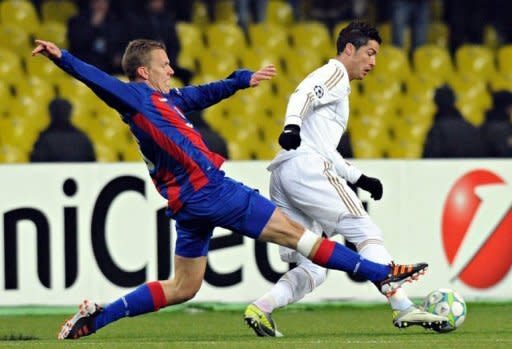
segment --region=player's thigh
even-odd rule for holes
[[[180,215],[180,219],[176,221],[176,227],[177,237],[175,245],[175,255],[178,256],[188,258],[195,258],[205,256],[207,255],[209,246],[214,227],[203,220],[190,218],[183,218]]]
[[[325,231],[328,235],[332,234],[337,228],[338,222],[344,217],[358,217],[367,215],[360,200],[343,179],[339,177],[327,162],[319,156],[301,156],[288,161],[283,164],[277,169],[281,182],[282,187],[292,205],[314,220],[320,223]]]

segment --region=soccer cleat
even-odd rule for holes
[[[62,327],[58,336],[58,340],[69,339],[75,339],[95,333],[94,324],[94,319],[103,309],[102,307],[94,303],[89,302],[88,300],[84,300],[79,306],[79,310],[73,317],[66,321]]]
[[[248,326],[252,328],[256,334],[256,335],[261,337],[265,336],[278,337],[284,336],[277,330],[276,326],[269,313],[266,313],[261,310],[254,304],[250,304],[245,310],[244,315],[244,319]]]
[[[400,311],[393,311],[393,325],[398,328],[405,328],[416,325],[421,326],[426,329],[432,329],[438,331],[445,327],[449,321],[447,317],[434,314],[430,313],[415,305],[411,305],[410,307],[404,310]]]
[[[427,263],[420,263],[407,265],[403,265],[395,264],[393,261],[390,265],[391,270],[387,277],[379,283],[379,288],[381,292],[388,297],[392,296],[400,286],[406,282],[411,282],[418,279],[420,275],[424,274],[428,265]]]

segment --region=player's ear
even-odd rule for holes
[[[353,55],[352,54],[354,51],[355,53],[355,46],[351,43],[347,43],[345,46],[345,47],[344,51],[347,56]]]
[[[143,66],[139,66],[136,70],[137,74],[142,78],[145,80],[147,80],[149,77],[149,72],[147,67]]]

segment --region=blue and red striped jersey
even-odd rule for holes
[[[143,82],[132,82],[126,83],[78,59],[65,50],[62,50],[62,58],[55,63],[69,74],[86,84],[102,100],[121,114],[122,120],[128,124],[139,145],[140,150],[156,188],[167,201],[171,213],[176,213],[191,195],[206,185],[220,182],[224,176],[224,172],[219,169],[225,159],[208,149],[199,133],[194,128],[191,122],[187,119],[186,114],[191,111],[204,109],[234,94],[237,90],[249,87],[249,82],[252,75],[252,71],[240,69],[234,72],[226,79],[203,85],[186,87],[172,90],[167,94],[156,91]]]

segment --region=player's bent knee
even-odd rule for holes
[[[326,269],[316,265],[313,266],[316,267],[310,270],[309,271],[313,280],[315,288],[319,286],[324,283],[327,277],[327,271]]]
[[[263,230],[259,238],[260,240],[277,243],[279,245],[295,249],[298,241],[304,232],[304,227],[288,218],[278,207],[274,212],[271,218]]]

